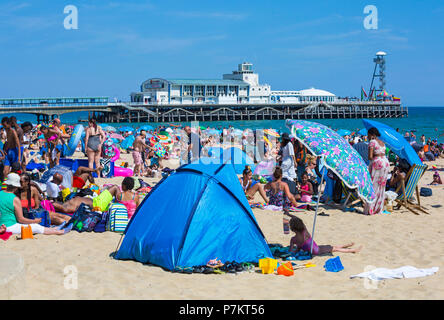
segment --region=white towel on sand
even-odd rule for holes
[[[414,278],[427,276],[432,275],[440,269],[438,267],[434,267],[426,269],[418,269],[414,267],[410,266],[405,266],[395,269],[378,268],[373,270],[355,275],[350,276],[350,278],[354,278],[358,277],[363,278],[368,278],[376,281],[388,279]]]

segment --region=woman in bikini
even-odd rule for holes
[[[102,145],[106,137],[101,127],[97,125],[96,120],[92,117],[89,121],[89,125],[86,129],[85,143],[86,147],[86,151],[88,159],[88,165],[90,169],[94,169],[94,163],[97,169],[100,167],[100,158],[102,149]]]
[[[40,193],[36,186],[34,186],[31,182],[30,176],[26,173],[20,175],[20,179],[21,187],[17,191],[16,196],[20,199],[23,209],[29,211],[34,209],[38,209],[43,198]]]
[[[267,196],[269,200],[268,204],[280,207],[283,207],[284,212],[287,213],[290,206],[297,206],[296,200],[300,200],[300,195],[294,196],[290,191],[287,183],[283,182],[282,179],[283,172],[280,167],[276,167],[273,176],[273,181],[266,184],[264,188]]]
[[[50,167],[51,168],[55,166],[57,161],[57,152],[56,148],[58,143],[59,137],[58,132],[53,128],[47,127],[42,125],[40,129],[45,139],[46,143],[46,152]]]
[[[243,172],[242,176],[239,180],[248,200],[250,201],[254,199],[254,195],[258,192],[267,204],[269,201],[263,187],[260,183],[257,183],[253,184],[252,177],[252,172],[250,166],[246,166]]]
[[[140,203],[140,199],[138,194],[132,190],[134,187],[134,178],[130,177],[125,177],[123,181],[122,182],[122,192],[116,198],[119,203],[123,204],[127,208],[128,216],[128,220],[130,220],[131,219]]]

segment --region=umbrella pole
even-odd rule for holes
[[[312,232],[311,237],[312,238],[311,243],[310,254],[312,257],[313,244],[314,240],[314,236],[316,221],[318,211],[319,203],[321,197],[323,193],[325,188],[322,191],[322,194],[320,191],[318,194],[317,202],[316,207],[314,219]],[[322,190],[322,185],[324,180],[324,173],[321,172],[321,180],[320,187]],[[325,167],[324,167],[322,171],[324,171]]]

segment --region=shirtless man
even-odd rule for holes
[[[143,162],[141,153],[145,151],[147,149],[152,149],[145,143],[146,137],[146,132],[145,130],[141,130],[139,135],[136,138],[133,144],[133,150],[132,154],[135,166],[134,169],[134,176],[138,176],[141,174]]]
[[[12,164],[16,162],[21,163],[21,151],[20,153],[21,147],[20,140],[16,131],[12,127],[10,119],[8,117],[4,117],[1,122],[1,123],[4,128],[6,132],[7,138],[6,142],[4,145],[3,149],[6,155],[4,167],[3,173],[5,178],[10,172],[10,168]]]

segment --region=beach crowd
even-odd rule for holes
[[[310,234],[296,216],[290,213],[292,208],[313,208],[313,202],[318,199],[325,204],[334,203],[339,204],[346,189],[334,172],[325,168],[321,170],[320,160],[297,137],[271,129],[259,130],[240,130],[231,126],[219,129],[173,125],[120,129],[99,126],[95,119],[90,119],[81,140],[74,147],[87,161],[72,169],[68,177],[63,168],[67,158],[67,144],[72,140],[76,128],[63,123],[57,118],[50,123],[35,125],[30,122],[19,122],[15,116],[1,119],[0,140],[0,178],[2,185],[0,196],[0,233],[21,234],[23,227],[31,226],[32,233],[61,235],[71,231],[73,216],[80,210],[106,212],[112,203],[120,203],[126,210],[129,221],[149,190],[143,178],[165,178],[174,170],[168,167],[168,160],[176,160],[182,165],[193,162],[203,157],[211,157],[216,147],[237,146],[253,164],[272,161],[273,165],[266,176],[257,175],[248,163],[238,177],[246,197],[251,205],[257,204],[255,197],[258,193],[264,205],[278,208],[288,215],[287,228],[296,233],[290,245],[306,249]],[[366,135],[351,133],[342,137],[359,153],[369,169],[376,198],[375,202],[363,204],[363,213],[370,215],[381,213],[385,207],[385,192],[398,190],[408,177],[411,165],[397,156],[386,147],[377,128],[370,128]],[[404,136],[422,161],[431,161],[444,156],[443,144],[422,135],[418,140],[413,132],[406,132]],[[109,171],[103,172],[110,164],[111,159],[115,168],[128,172],[120,185],[96,185],[97,178],[110,177]],[[314,253],[338,251],[347,252],[358,252],[350,245],[342,246],[316,247]],[[117,156],[121,153],[130,153],[134,163],[122,162]],[[431,184],[442,184],[438,170]],[[324,184],[332,184],[330,191],[321,193]],[[139,190],[144,189],[143,195]]]

